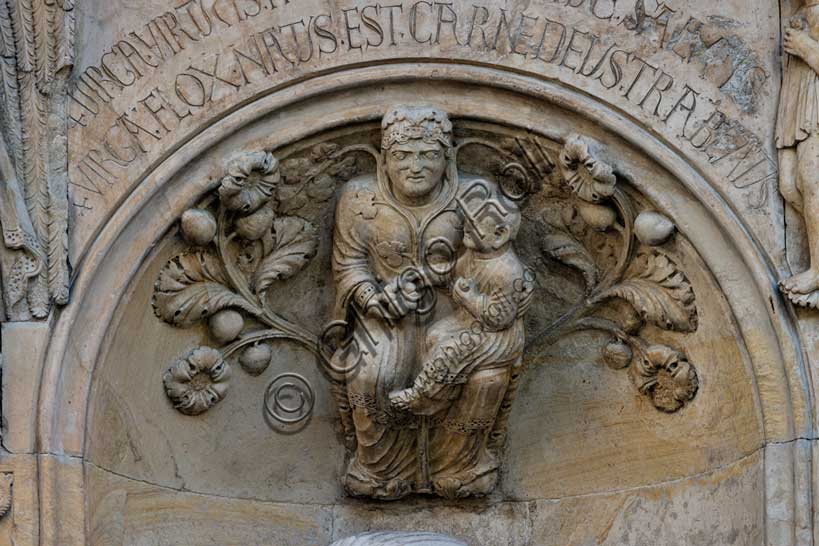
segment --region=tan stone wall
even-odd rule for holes
[[[68,104],[69,250],[73,273],[71,301],[42,324],[3,324],[3,447],[0,474],[13,474],[13,508],[0,522],[0,544],[127,545],[248,544],[322,546],[360,532],[387,528],[444,532],[473,544],[560,545],[611,544],[794,546],[814,544],[815,438],[812,364],[818,326],[815,309],[796,309],[779,294],[777,280],[806,267],[802,217],[781,203],[774,133],[781,76],[780,26],[796,8],[760,0],[647,2],[597,0],[477,2],[298,0],[193,0],[177,4],[87,0],[77,5],[77,54]],[[159,273],[171,257],[189,248],[176,223],[186,208],[210,205],[231,158],[239,152],[269,151],[279,158],[302,157],[318,142],[378,143],[378,122],[390,105],[431,102],[449,113],[458,131],[481,130],[502,138],[541,139],[557,150],[574,134],[588,138],[618,174],[618,186],[638,210],[659,211],[675,225],[676,236],[660,248],[686,276],[696,296],[698,327],[687,333],[648,325],[641,335],[682,351],[697,369],[697,395],[674,414],[662,412],[635,388],[629,372],[608,368],[600,352],[610,335],[580,331],[526,353],[527,366],[511,416],[499,487],[486,498],[453,501],[419,496],[389,503],[349,498],[341,487],[346,456],[333,396],[310,351],[286,341],[274,342],[272,365],[256,378],[234,366],[229,395],[219,405],[194,418],[174,410],[163,389],[162,374],[182,352],[214,341],[206,323],[179,329],[158,319],[150,305]],[[331,316],[334,290],[331,268],[333,205],[331,197],[299,211],[320,227],[317,256],[273,300],[274,308],[317,333]],[[298,434],[280,434],[261,410],[267,385],[279,374],[296,371],[316,390],[314,414]],[[548,264],[526,333],[584,299],[575,274]],[[527,263],[534,263],[536,241],[527,229],[517,248]],[[482,169],[478,154],[465,156],[464,166]]]

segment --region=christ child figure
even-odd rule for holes
[[[513,241],[521,223],[521,215],[516,204],[500,195],[471,207],[459,200],[465,219],[464,224],[463,251],[455,263],[451,288],[452,299],[456,306],[454,313],[432,324],[426,337],[426,350],[419,373],[410,387],[390,393],[390,399],[394,407],[420,415],[435,415],[445,409],[461,395],[461,388],[475,372],[510,367],[523,354],[524,330],[522,317],[531,300],[532,283],[524,280],[525,268],[513,249]]]

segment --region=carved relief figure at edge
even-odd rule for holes
[[[354,357],[342,348],[333,356],[335,367],[354,370],[345,381],[357,443],[344,480],[349,494],[393,500],[415,492],[457,497],[488,493],[495,486],[497,467],[492,457],[482,455],[509,382],[509,355],[504,355],[504,366],[493,369],[495,362],[480,366],[462,379],[456,402],[438,412],[421,402],[425,410],[403,411],[407,404],[390,404],[389,393],[410,386],[421,369],[431,323],[451,312],[452,304],[445,290],[455,257],[462,245],[464,219],[456,204],[477,184],[498,195],[493,183],[458,175],[452,143],[452,125],[445,113],[432,107],[399,107],[388,112],[382,120],[382,163],[376,176],[363,176],[349,181],[343,189],[336,210],[333,261],[337,290],[337,316],[346,319],[357,333],[372,340],[373,351],[358,363],[345,361]],[[502,255],[506,250],[505,242],[497,247]]]
[[[786,28],[783,40],[783,48],[786,54],[776,133],[776,145],[779,150],[780,172],[780,191],[785,200],[803,215],[806,224],[809,248],[810,269],[780,282],[781,290],[797,305],[816,308],[819,304],[819,0],[803,0],[803,7]]]

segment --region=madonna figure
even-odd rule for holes
[[[457,173],[451,123],[445,112],[429,106],[401,106],[388,111],[382,121],[381,159],[375,176],[365,175],[351,180],[342,188],[336,208],[332,263],[336,289],[336,315],[347,323],[358,341],[366,340],[366,351],[353,352],[339,348],[331,358],[334,369],[348,370],[343,381],[348,410],[345,423],[355,431],[355,446],[344,477],[344,487],[350,494],[388,500],[400,498],[411,493],[433,493],[450,498],[487,494],[496,484],[497,464],[489,442],[514,369],[520,362],[519,355],[496,366],[488,374],[477,368],[459,378],[448,403],[412,406],[391,402],[390,394],[412,386],[423,369],[430,327],[455,312],[451,294],[455,265],[462,248],[465,221],[475,221],[463,207],[464,195],[470,195],[470,210],[477,210],[474,196],[482,193],[488,202],[498,198],[494,183]],[[439,348],[441,332],[435,335]]]

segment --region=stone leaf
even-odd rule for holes
[[[629,268],[626,280],[603,292],[595,300],[600,301],[610,298],[620,298],[630,303],[643,319],[663,329],[682,332],[695,332],[698,325],[698,318],[694,292],[686,276],[668,256],[658,252],[639,253]]]
[[[301,270],[315,254],[317,246],[317,237],[315,227],[309,222],[300,217],[278,217],[274,222],[273,228],[276,235],[276,242],[272,252],[265,256],[255,274],[254,279],[254,285],[257,293],[263,292],[272,285],[274,281],[290,278]]]
[[[257,314],[257,309],[245,299],[228,288],[228,282],[218,258],[206,251],[201,250],[175,256],[162,268],[154,287],[153,308],[157,317],[172,325],[183,327],[188,327],[227,307],[235,307]]]
[[[550,257],[566,265],[578,270],[582,273],[588,289],[596,285],[598,274],[597,267],[591,254],[579,241],[569,234],[563,231],[554,229],[543,238],[541,245],[543,252]]]

